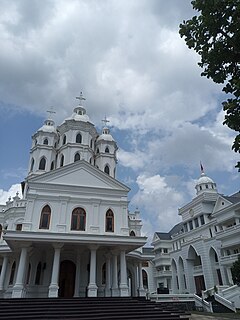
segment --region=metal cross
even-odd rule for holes
[[[105,114],[105,118],[101,121],[105,124],[105,127],[109,121],[110,123],[109,119],[108,121]]]
[[[49,118],[51,118],[51,115],[56,113],[57,112],[53,111],[53,107],[51,105],[50,110],[45,111],[48,113],[49,113]]]
[[[78,95],[77,97],[75,98],[79,100],[79,105],[81,105],[81,102],[87,99],[83,97],[83,94],[81,90],[79,97]]]

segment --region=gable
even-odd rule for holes
[[[29,179],[29,183],[33,182],[35,183],[42,184],[72,186],[86,187],[108,189],[115,189],[128,192],[129,188],[120,182],[104,173],[83,160],[65,166],[54,170]]]
[[[216,202],[212,213],[214,214],[215,213],[231,205],[232,203],[225,198],[226,197],[219,196]]]

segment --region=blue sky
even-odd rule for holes
[[[177,209],[195,196],[194,185],[200,174],[200,160],[203,164],[206,172],[217,184],[219,193],[231,194],[239,190],[239,174],[234,167],[239,157],[230,149],[235,134],[222,124],[224,116],[220,102],[224,99],[220,86],[200,76],[201,70],[197,65],[199,58],[195,53],[187,48],[184,41],[178,34],[178,27],[182,20],[190,18],[194,14],[189,0],[138,0],[124,1],[44,0],[31,0],[13,1],[1,0],[0,5],[0,36],[1,40],[0,63],[0,142],[1,146],[0,167],[0,202],[4,203],[9,195],[14,195],[20,183],[26,175],[32,134],[42,125],[50,105],[56,112],[53,119],[59,125],[72,111],[77,102],[74,98],[83,90],[86,99],[87,114],[101,131],[101,120],[106,114],[110,121],[111,132],[118,144],[118,178],[132,189],[129,195],[131,211],[139,206],[144,224],[143,232],[150,235],[155,231],[166,231],[179,221]]]

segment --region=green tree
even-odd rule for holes
[[[238,260],[234,262],[231,269],[233,281],[235,285],[236,284],[240,285],[240,254],[238,257]]]
[[[223,123],[232,129],[238,132],[233,143],[232,148],[234,151],[240,153],[240,0],[195,0],[191,2],[194,9],[199,13],[191,19],[183,22],[180,26],[179,33],[185,40],[188,47],[193,49],[200,55],[201,59],[198,64],[204,70],[200,75],[210,77],[215,83],[223,84],[223,91],[227,94],[226,99],[222,104],[225,112],[225,119]],[[240,172],[240,161],[236,166]]]

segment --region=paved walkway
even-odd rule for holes
[[[190,320],[223,320],[236,319],[240,319],[240,314],[232,314],[224,316],[220,315],[219,317],[216,313],[214,316],[212,316],[204,314],[192,314],[190,318]]]

